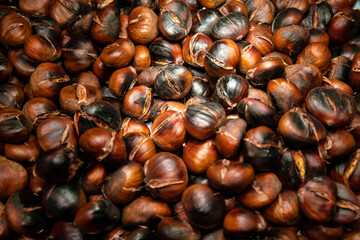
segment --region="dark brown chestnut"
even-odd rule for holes
[[[182,47],[182,54],[185,62],[193,66],[198,67],[203,67],[204,65],[204,58],[206,53],[209,49],[213,43],[213,40],[208,36],[202,33],[197,33],[192,36],[187,38],[186,38],[184,43]]]
[[[331,59],[331,64],[329,70],[327,74],[327,78],[339,80],[346,83],[349,83],[349,76],[350,74],[352,61],[348,58],[344,56],[339,56]]]
[[[147,161],[144,167],[146,187],[155,198],[167,202],[173,202],[179,200],[187,185],[188,179],[187,172],[185,164],[182,159],[175,155],[167,152],[162,152],[154,155]]]
[[[12,143],[20,142],[25,140],[29,137],[32,130],[32,124],[30,119],[18,109],[9,107],[4,108],[0,109],[0,140],[5,142]]]
[[[354,37],[355,37],[359,23],[358,17],[357,16],[354,10],[347,8],[345,8],[333,16],[329,24],[328,32],[330,39],[331,43],[335,45],[339,45],[343,44],[347,42]]]
[[[329,46],[330,42],[330,39],[328,33],[324,30],[319,29],[315,28],[312,28],[309,30],[310,32],[309,44],[317,42],[318,43],[322,43],[326,45],[327,46]]]
[[[92,161],[85,167],[81,173],[81,175],[79,178],[78,183],[81,188],[84,192],[88,194],[92,194],[99,193],[103,184],[108,173],[106,170],[106,167],[102,164],[98,162]]]
[[[126,116],[141,120],[145,120],[149,118],[150,116],[150,110],[154,100],[153,99],[152,89],[145,86],[135,86],[126,93],[122,101],[121,108],[122,111]]]
[[[152,65],[160,65],[177,64],[182,65],[184,61],[183,58],[181,45],[179,43],[175,42],[171,42],[167,40],[162,37],[158,37],[150,44],[149,48],[151,60]]]
[[[16,12],[10,12],[1,17],[0,22],[0,40],[3,44],[14,47],[19,47],[24,44],[27,39],[29,38],[32,33],[31,24],[28,18],[27,18],[20,14]]]
[[[55,0],[50,6],[50,16],[55,20],[62,26],[67,24],[68,23],[76,16],[80,13],[82,6],[79,0],[70,0],[65,2],[62,0]]]
[[[38,64],[39,63],[36,63],[28,57],[26,55],[23,48],[18,48],[20,49],[9,49],[8,52],[8,58],[13,66],[14,72],[18,73],[21,76],[28,77],[32,76],[31,75],[35,70]],[[3,74],[5,75],[4,78],[7,74]]]
[[[315,4],[310,6],[309,11],[305,14],[303,19],[301,23],[302,26],[309,28],[314,28],[318,29],[327,30],[327,28],[332,17],[332,12],[333,12],[330,5],[325,1],[319,1],[321,2],[316,2]]]
[[[158,35],[159,30],[158,29],[158,16],[150,8],[143,6],[138,6],[133,9],[129,14],[128,25],[127,31],[131,40],[138,44],[143,44],[145,45],[152,42]]]
[[[24,93],[22,88],[12,83],[4,83],[0,84],[0,105],[6,106],[7,107],[11,107],[21,109],[22,106],[24,101]]]
[[[143,121],[127,117],[122,122],[119,134],[122,137],[127,136],[127,135],[132,133],[141,132],[145,134],[150,135],[150,130],[149,128]]]
[[[299,9],[303,13],[305,14],[309,9],[309,4],[313,1],[303,0],[273,0],[274,5],[278,13],[279,12],[286,8],[294,8]]]
[[[355,55],[351,66],[350,77],[350,82],[349,80],[350,85],[355,91],[359,91],[360,89],[360,53],[356,53],[356,55]]]
[[[303,14],[299,9],[293,8],[285,8],[278,13],[274,19],[271,24],[272,29],[272,33],[274,33],[280,28],[287,25],[296,24],[300,24],[300,23],[303,18]]]
[[[252,1],[246,1],[245,4],[246,8],[248,12],[249,20],[253,22],[258,22],[270,24],[273,20],[275,15],[275,7],[271,0],[254,0]]]
[[[127,39],[120,39],[106,46],[101,53],[100,56],[101,61],[107,66],[109,67],[118,68],[126,66],[133,60],[135,53],[135,46],[133,42],[131,40]]]
[[[155,144],[151,137],[145,133],[139,132],[133,132],[135,133],[130,133],[123,137],[124,140],[126,144],[126,146],[128,157],[129,160],[137,162],[143,165],[144,165],[146,161],[152,157],[156,152],[156,149]]]
[[[246,15],[240,12],[233,12],[217,19],[213,27],[212,33],[212,37],[217,40],[222,39],[230,39],[236,41],[242,40],[248,33],[250,28],[250,24],[248,19]]]
[[[4,147],[4,152],[6,157],[15,161],[23,163],[28,163],[35,162],[36,158],[40,155],[41,151],[41,148],[35,136],[34,135],[30,135],[30,136],[25,142],[16,144],[6,143]]]
[[[118,69],[112,73],[109,79],[109,88],[111,93],[116,97],[120,99],[122,99],[127,91],[134,85],[137,77],[136,69],[131,66],[130,66],[122,68]]]
[[[193,34],[200,33],[207,35],[207,36],[211,36],[213,27],[217,19],[221,17],[222,15],[218,9],[214,8],[204,8],[199,10],[198,10],[196,14],[193,16],[192,23],[191,33]]]
[[[256,48],[263,56],[273,51],[274,51],[273,37],[271,29],[268,24],[256,24],[252,22],[250,24],[250,29],[245,41],[250,43],[254,45]]]
[[[27,38],[24,47],[25,54],[32,60],[36,62],[50,62],[55,61],[60,58],[62,54],[62,50],[59,44],[55,41],[47,37],[42,35],[34,34]]]
[[[66,240],[74,239],[79,240],[83,240],[84,238],[84,234],[79,230],[81,229],[77,228],[72,222],[70,222],[59,221],[53,224],[51,231],[51,238],[55,240],[61,240],[59,239]]]
[[[322,73],[326,73],[328,70],[330,66],[331,62],[331,53],[329,49],[325,44],[321,43],[309,43],[298,56],[296,63],[299,64],[312,64],[318,67]]]
[[[336,182],[337,192],[336,208],[334,217],[333,222],[340,225],[344,224],[348,224],[358,219],[359,219],[358,213],[360,209],[360,204],[359,200],[351,189],[343,184]]]
[[[0,82],[4,82],[4,81],[8,80],[12,73],[14,68],[10,60],[4,55],[0,53]]]
[[[34,125],[34,127],[36,127],[42,122],[38,120],[47,115],[52,115],[50,114],[56,112],[57,108],[56,104],[54,102],[47,98],[41,97],[37,97],[29,100],[24,104],[22,111],[31,121]]]
[[[166,217],[162,219],[157,228],[157,232],[161,239],[177,240],[186,239],[196,240],[200,240],[201,238],[200,232],[195,228],[194,228],[186,221],[180,218],[176,217]]]
[[[237,71],[243,74],[246,74],[248,70],[254,67],[258,63],[262,60],[262,55],[260,51],[252,44],[245,41],[239,41],[241,42],[237,42],[240,52],[240,60],[239,64],[237,68]]]
[[[340,239],[341,236],[344,231],[344,226],[342,225],[323,224],[308,220],[303,223],[301,227],[303,232],[307,238],[307,239],[328,240],[335,240]]]

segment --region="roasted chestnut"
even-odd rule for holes
[[[10,12],[1,17],[0,22],[0,41],[4,44],[14,47],[19,47],[24,44],[27,39],[29,38],[32,33],[31,23],[30,23],[29,19],[20,14],[16,12]]]
[[[273,21],[275,13],[275,7],[271,0],[253,0],[251,1],[246,1],[245,4],[246,8],[248,12],[249,20],[253,22],[258,22],[270,24]]]
[[[150,8],[143,6],[138,6],[131,11],[129,15],[127,31],[131,40],[138,44],[147,44],[152,42],[158,35],[158,17]]]
[[[131,40],[127,39],[119,39],[104,48],[100,55],[101,60],[106,66],[114,68],[118,68],[126,66],[133,60],[135,53],[135,46],[133,42]]]
[[[186,38],[186,39],[182,47],[182,54],[185,62],[193,66],[198,67],[203,67],[204,65],[204,58],[206,53],[209,49],[213,43],[212,39],[208,36],[202,33],[197,33],[191,37]]]
[[[181,65],[184,62],[182,54],[182,49],[180,44],[175,42],[171,42],[167,40],[162,37],[159,37],[153,41],[150,45],[149,48],[151,60],[152,65],[160,65],[177,64]]]
[[[154,100],[153,99],[152,89],[145,86],[135,86],[126,93],[122,101],[121,108],[122,112],[127,116],[137,119],[141,120],[145,120],[149,118],[150,116],[150,110]]]
[[[6,142],[12,143],[24,141],[29,137],[32,130],[32,123],[30,119],[18,109],[9,107],[4,108],[0,109],[0,140]]]
[[[212,37],[217,40],[222,39],[230,39],[236,41],[242,40],[248,33],[250,28],[250,24],[248,19],[246,15],[240,12],[233,12],[217,19],[213,27],[212,33]]]
[[[45,36],[41,35],[34,34],[27,38],[24,47],[25,54],[32,60],[36,62],[51,62],[55,61],[60,58],[62,54],[62,50],[59,44],[55,41]]]

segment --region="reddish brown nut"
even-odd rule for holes
[[[32,124],[29,118],[25,115],[18,109],[9,107],[0,108],[0,141],[11,143],[21,142],[25,140],[29,137],[32,130]]]
[[[29,19],[18,13],[14,12],[10,12],[1,17],[0,24],[0,39],[3,44],[14,47],[18,47],[24,44],[27,39],[28,39],[32,32],[32,31]]]
[[[262,57],[262,55],[260,51],[251,43],[249,43],[245,41],[239,41],[241,42],[237,42],[240,52],[240,59],[239,64],[236,70],[245,75],[247,71],[252,68],[256,66],[255,65],[261,61]]]
[[[126,92],[122,101],[121,107],[122,111],[126,116],[136,118],[134,119],[144,120],[148,119],[150,116],[150,110],[154,100],[153,99],[152,89],[145,86],[136,86]]]
[[[352,88],[356,91],[360,90],[360,53],[357,53],[354,58],[351,67],[350,78],[350,82],[349,82]]]
[[[85,193],[90,194],[94,194],[100,192],[102,186],[108,173],[105,166],[101,163],[95,161],[91,161],[82,172],[80,177],[79,178],[78,183],[81,188]]]
[[[119,99],[122,99],[128,90],[132,88],[136,81],[137,77],[138,76],[134,67],[130,66],[118,69],[112,73],[109,79],[109,89],[112,94],[113,95]]]
[[[131,40],[138,44],[147,44],[152,42],[158,35],[158,17],[150,8],[142,6],[138,6],[131,11],[129,15],[127,31]]]
[[[136,45],[135,49],[135,53],[133,61],[131,65],[138,71],[136,72],[141,72],[144,70],[149,68],[151,64],[151,60],[149,48],[143,45]]]
[[[331,53],[329,49],[325,44],[321,43],[309,43],[298,56],[296,63],[299,64],[312,64],[318,67],[323,74],[325,74],[328,70],[330,66],[331,62]]]
[[[146,187],[156,199],[167,202],[173,202],[179,200],[187,185],[188,177],[186,167],[182,159],[171,153],[164,152],[162,153],[158,153],[151,157],[146,163],[144,167]]]
[[[150,136],[144,133],[140,132],[133,132],[135,133],[130,133],[123,137],[124,140],[126,144],[126,148],[128,157],[129,160],[137,162],[143,165],[144,165],[146,161],[152,157],[156,152],[156,148],[154,142]]]
[[[180,218],[176,217],[164,217],[158,226],[157,232],[160,237],[164,239],[168,239],[179,240],[183,238],[195,240],[199,240],[201,239],[201,235],[199,231],[195,228],[194,228],[186,221]]]
[[[149,128],[144,122],[140,120],[134,119],[128,117],[124,119],[123,119],[120,130],[119,135],[122,137],[127,136],[127,135],[132,133],[141,132],[145,134],[150,135],[150,130]]]
[[[126,66],[133,60],[135,53],[135,46],[133,42],[131,40],[127,39],[120,39],[106,46],[101,53],[100,56],[101,61],[107,66],[109,67],[118,68]]]
[[[253,22],[258,22],[270,24],[273,20],[275,15],[275,8],[273,3],[269,0],[254,0],[252,1],[247,1],[246,0],[245,5],[247,9],[249,17],[249,20]]]
[[[4,152],[6,157],[13,160],[24,163],[27,163],[34,162],[41,152],[41,148],[35,136],[34,135],[30,135],[30,136],[25,142],[17,144],[6,143],[4,147]]]
[[[60,58],[62,54],[62,50],[60,46],[57,42],[52,40],[47,37],[42,35],[34,34],[27,38],[24,47],[25,54],[32,60],[36,62],[50,62],[55,61]]]
[[[273,51],[274,51],[274,47],[273,40],[272,41],[273,36],[270,27],[266,24],[260,24],[250,23],[250,29],[245,41],[250,43],[254,45],[260,52],[263,56]]]
[[[196,34],[190,37],[186,38],[186,39],[182,47],[182,54],[185,62],[193,66],[198,67],[203,67],[204,65],[204,60],[206,52],[208,51],[213,43],[213,40],[208,36],[202,33],[196,33]]]

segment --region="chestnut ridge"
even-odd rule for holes
[[[0,107],[0,210],[0,239],[19,239],[25,236],[35,239],[177,239],[358,239],[360,235],[359,202],[360,117],[359,113],[360,93],[359,1],[331,0],[313,2],[309,0],[284,1],[280,0],[157,0],[32,0],[0,1]]]

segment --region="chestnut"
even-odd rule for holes
[[[272,29],[272,33],[274,33],[280,28],[287,25],[296,24],[300,24],[300,23],[303,18],[303,14],[299,9],[293,8],[285,8],[278,13],[274,19],[271,24]]]
[[[50,114],[55,112],[56,110],[57,112],[57,107],[55,103],[49,99],[48,98],[40,97],[36,97],[27,101],[24,105],[22,111],[30,120],[34,125],[34,127],[36,127],[42,122],[38,120],[40,120],[42,116],[50,115]]]
[[[312,64],[318,67],[322,73],[326,73],[328,70],[330,66],[331,62],[331,53],[327,46],[325,44],[321,43],[309,43],[298,56],[296,63],[299,64]]]
[[[245,4],[246,8],[248,12],[249,20],[253,22],[258,22],[270,24],[273,21],[275,13],[275,7],[271,0],[254,0],[252,1],[246,1]]]
[[[349,85],[342,81],[334,79],[329,79],[325,77],[323,78],[322,87],[329,87],[337,89],[349,95],[349,96],[353,96],[354,94],[354,92],[350,85]]]
[[[51,238],[55,240],[61,240],[59,239],[68,240],[73,239],[82,240],[84,239],[84,235],[80,230],[79,228],[75,226],[72,222],[67,222],[59,221],[53,224],[51,231]]]
[[[331,62],[330,67],[327,73],[327,78],[331,79],[335,79],[346,83],[349,83],[349,78],[351,70],[351,67],[352,61],[348,58],[344,56],[339,56],[331,59]]]
[[[248,70],[254,67],[258,63],[262,60],[262,55],[260,51],[252,44],[245,41],[239,41],[241,42],[237,42],[240,52],[240,60],[239,64],[237,68],[237,71],[243,74],[246,74]]]
[[[240,118],[236,118],[232,119],[231,118],[225,120],[220,126],[216,133],[215,137],[215,141],[216,147],[221,154],[226,158],[230,158],[236,155],[240,149],[240,145],[246,130],[248,124],[244,120]]]
[[[182,54],[185,62],[193,66],[198,67],[203,67],[204,65],[204,58],[206,53],[209,49],[213,43],[212,39],[208,36],[202,33],[197,33],[192,36],[187,38],[186,38],[184,43],[182,47]]]
[[[59,44],[53,40],[45,36],[41,35],[34,34],[27,38],[24,47],[25,54],[32,60],[36,62],[50,62],[55,61],[60,58],[62,54],[62,50]]]
[[[192,83],[192,75],[188,69],[183,66],[174,64],[169,64],[157,75],[155,80],[154,87],[155,91],[161,98],[166,99],[170,99],[175,100],[180,99],[186,96],[190,90]]]
[[[79,147],[91,158],[109,165],[117,167],[126,160],[127,156],[126,147],[124,140],[114,131],[113,131],[99,127],[89,129],[82,134],[81,133],[79,140]]]
[[[6,143],[4,147],[4,152],[6,157],[14,160],[21,163],[26,163],[35,162],[36,158],[40,155],[41,151],[41,148],[35,136],[34,135],[30,135],[28,139],[25,142],[16,144]]]
[[[296,150],[286,149],[282,154],[277,171],[277,175],[283,184],[284,187],[288,189],[298,189],[301,184],[314,177],[326,175],[326,166],[323,159],[319,155],[317,152],[310,150]]]
[[[122,99],[127,91],[134,85],[137,77],[138,76],[135,69],[131,66],[130,66],[118,69],[112,73],[109,79],[109,88],[111,93],[116,97],[120,99]]]
[[[184,61],[183,58],[181,45],[180,44],[175,42],[171,42],[167,40],[162,37],[158,37],[151,43],[149,47],[151,62],[152,65],[160,65],[177,64],[182,65]]]
[[[129,240],[158,240],[159,238],[157,234],[153,231],[149,229],[144,227],[145,226],[140,226],[140,227],[136,229],[129,234],[126,239]]]
[[[340,239],[341,236],[344,231],[344,227],[345,226],[341,225],[323,224],[312,221],[307,221],[302,224],[301,228],[303,233],[308,237],[308,239],[329,240],[333,240]]]
[[[164,112],[157,116],[153,122],[151,129],[152,138],[155,144],[160,148],[165,151],[173,152],[180,148],[185,142],[186,131],[185,126],[183,113],[170,110],[165,112]]]
[[[219,104],[211,101],[210,100],[200,96],[197,96],[190,99],[186,102],[185,117],[185,126],[188,133],[192,136],[200,140],[204,140],[212,136],[217,130],[225,119],[225,111],[223,107]]]
[[[171,211],[168,205],[165,203],[146,196],[142,196],[132,201],[127,205],[123,208],[122,219],[122,224],[127,227],[148,226],[152,224],[156,224],[160,219],[171,216]]]
[[[111,44],[119,38],[119,34],[121,27],[121,23],[119,6],[117,1],[103,1],[106,2],[102,6],[97,12],[92,22],[90,30],[90,34],[92,38],[96,42],[103,44]],[[102,4],[98,4],[99,6]]]
[[[36,130],[36,136],[40,146],[45,151],[52,149],[60,145],[65,143],[69,146],[77,146],[77,137],[75,132],[75,128],[73,122],[70,118],[63,116],[53,116],[40,123]]]
[[[156,77],[160,71],[164,68],[162,65],[158,65],[156,66],[150,66],[150,67],[145,69],[138,75],[137,82],[138,85],[143,85],[149,87],[153,87],[155,82]]]
[[[106,171],[106,167],[102,164],[98,162],[93,161],[88,164],[79,177],[78,183],[82,190],[86,193],[90,194],[94,194],[100,192],[101,188],[102,187],[108,172]]]
[[[187,4],[181,1],[172,1],[160,9],[158,21],[158,28],[162,35],[166,38],[172,41],[176,41],[181,39],[185,37],[190,31],[192,24],[191,13],[189,9]]]
[[[102,199],[103,200],[91,201],[84,205],[80,207],[76,213],[74,221],[74,225],[79,228],[83,232],[89,234],[95,234],[108,231],[115,227],[120,220],[120,211],[117,206],[116,206],[108,200]]]
[[[226,2],[226,0],[198,0],[198,1],[203,7],[208,8],[215,8],[220,6]]]
[[[246,238],[250,236],[255,236],[256,234],[264,232],[268,228],[268,224],[265,218],[257,211],[247,209],[244,207],[236,207],[229,211],[225,216],[223,223],[223,228],[224,234],[227,238],[232,239],[237,239]]]
[[[360,124],[359,126],[360,120],[360,116],[358,113],[353,119],[344,129],[345,130],[352,134],[355,139],[357,149],[360,145],[359,139],[360,137]]]
[[[4,82],[4,81],[8,80],[11,75],[13,71],[14,67],[9,59],[4,55],[0,53],[0,82]]]
[[[0,102],[3,106],[16,108],[21,109],[22,106],[24,101],[24,93],[22,88],[12,83],[3,83],[1,84],[0,85]]]
[[[231,161],[226,159],[222,159],[215,162],[208,167],[206,174],[210,185],[215,189],[219,191],[226,196],[231,196],[240,193],[253,182],[255,174],[253,167],[249,164],[241,162]]]
[[[187,168],[190,172],[200,174],[205,173],[210,165],[214,162],[220,158],[220,155],[216,148],[216,145],[214,139],[208,139],[203,141],[199,141],[194,139],[189,139],[186,143],[183,149],[183,160]]]
[[[45,180],[50,183],[57,183],[67,181],[73,179],[83,164],[83,161],[79,157],[74,147],[69,147],[65,144],[63,144],[51,149],[43,152],[39,156],[36,160],[36,171],[39,176]]]
[[[233,12],[217,19],[213,27],[212,33],[212,37],[217,40],[222,39],[230,39],[236,41],[242,40],[248,33],[250,28],[250,24],[248,19],[246,15],[240,12]]]
[[[228,74],[235,73],[240,59],[240,51],[235,42],[229,39],[219,40],[215,41],[205,55],[204,64],[205,69],[208,74],[212,77],[216,77],[218,78]]]
[[[0,109],[0,140],[5,142],[12,143],[20,142],[25,140],[29,137],[32,130],[32,123],[30,119],[18,109],[9,107],[4,108]]]
[[[191,89],[187,95],[187,99],[189,99],[196,96],[200,96],[208,98],[211,98],[213,93],[213,89],[212,91],[210,84],[210,80],[209,77],[193,77],[192,85]]]
[[[294,148],[303,148],[310,147],[321,142],[325,139],[326,135],[326,130],[323,124],[317,119],[313,116],[307,112],[299,108],[293,108],[282,115],[279,121],[278,126],[278,131],[287,145]]]
[[[25,12],[33,16],[39,17],[45,15],[47,15],[49,12],[49,8],[51,1],[49,0],[42,0],[34,2],[26,0],[20,0],[18,4],[19,4],[19,8]]]
[[[245,40],[245,41],[250,43],[254,45],[256,48],[263,56],[275,50],[274,49],[273,37],[271,29],[267,24],[260,24],[262,23],[256,24],[252,22],[251,21],[249,32]]]
[[[301,23],[302,26],[309,28],[315,28],[325,30],[327,30],[330,21],[332,17],[332,12],[333,12],[330,5],[326,1],[322,1],[320,2],[316,2],[314,5],[310,6],[309,11],[305,14],[303,19]]]
[[[8,159],[2,156],[0,156],[0,166],[1,178],[2,186],[3,186],[0,192],[0,198],[1,200],[5,200],[11,195],[19,190],[23,189],[26,187],[28,180],[28,175],[26,169],[19,163]]]
[[[325,223],[331,221],[336,206],[337,188],[334,180],[329,177],[325,176],[319,176],[311,179],[301,185],[297,192],[299,202],[299,206],[303,214],[309,219],[316,222],[321,223]]]
[[[309,30],[310,32],[309,44],[311,43],[315,43],[315,42],[319,43],[323,43],[324,45],[329,46],[330,44],[330,38],[327,32],[324,30],[319,29],[315,28],[312,28]]]
[[[214,8],[202,8],[204,9],[199,9],[193,17],[192,22],[191,34],[201,33],[204,34],[208,36],[211,36],[213,27],[217,19],[221,17],[222,15],[220,11],[218,9]]]
[[[151,106],[152,106],[154,100],[153,99],[152,89],[145,86],[136,86],[126,92],[122,101],[121,108],[122,111],[126,116],[141,120],[145,120],[149,118]]]
[[[349,82],[351,87],[356,91],[359,91],[360,89],[360,53],[356,53],[356,54],[354,57],[351,67]]]
[[[223,5],[218,8],[222,15],[225,16],[230,13],[235,12],[240,12],[248,16],[248,12],[246,7],[242,1],[232,0],[225,2]]]
[[[106,66],[114,68],[118,68],[126,66],[133,60],[135,53],[135,46],[133,42],[131,40],[127,39],[119,39],[104,48],[100,55],[101,60]]]
[[[5,207],[3,203],[0,203],[0,237],[4,239],[9,239],[11,237],[12,233],[12,231],[11,231],[7,220],[5,214]]]
[[[330,38],[330,42],[335,45],[339,45],[343,44],[347,42],[354,37],[355,37],[359,23],[358,17],[354,11],[354,10],[347,8],[345,8],[339,12],[334,15],[331,19],[330,24],[329,22],[328,33]]]
[[[150,130],[149,128],[143,121],[127,117],[122,122],[119,134],[122,137],[124,137],[132,133],[141,132],[145,134],[150,135]]]
[[[28,77],[30,77],[33,72],[34,72],[38,64],[32,60],[28,57],[26,55],[23,48],[18,48],[20,49],[9,49],[8,52],[8,58],[13,66],[13,70],[21,76]],[[4,73],[3,73],[5,78],[6,74]]]
[[[176,217],[166,217],[162,219],[157,228],[157,233],[160,237],[162,239],[180,240],[183,239],[200,240],[201,238],[200,232],[195,228],[194,228],[186,221],[180,218]]]
[[[46,219],[44,210],[38,198],[34,193],[27,189],[19,190],[13,193],[6,202],[5,207],[5,215],[10,228],[15,232],[22,235],[32,235],[37,234],[41,232],[45,229],[46,225]]]
[[[75,216],[80,208],[86,204],[86,198],[85,194],[80,187],[75,184],[71,183],[62,183],[60,184],[52,185],[43,192],[42,197],[42,205],[45,210],[46,216],[50,218],[54,218],[55,220],[68,221],[74,219]]]
[[[138,6],[131,10],[128,21],[128,26],[127,31],[131,40],[138,44],[143,44],[145,45],[152,42],[158,35],[159,30],[158,29],[158,16],[154,12],[154,11],[147,7],[143,6]]]
[[[279,179],[275,174],[271,172],[265,173],[259,173],[255,174],[254,180],[252,182],[247,188],[240,193],[238,199],[242,205],[248,208],[255,209],[259,209],[269,204],[275,200],[281,191],[282,187],[282,184]]]
[[[50,16],[60,24],[60,26],[63,26],[70,22],[72,19],[80,13],[82,6],[79,0],[70,0],[66,2],[62,0],[55,0],[50,6]]]
[[[334,88],[322,87],[318,87],[311,90],[308,94],[305,101],[306,110],[326,126],[329,127],[343,127],[347,125],[355,116],[357,112],[356,104],[354,98],[348,95],[340,90]]]
[[[113,203],[116,204],[125,204],[133,200],[138,194],[142,187],[144,179],[144,171],[142,165],[133,161],[129,161],[124,163],[111,174],[105,181],[102,188],[102,191],[105,197]]]
[[[264,213],[264,217],[271,222],[276,224],[285,225],[294,225],[299,223],[302,217],[301,212],[299,207],[299,203],[296,191],[290,190],[285,190],[280,193],[275,201],[265,208]]]
[[[146,187],[155,198],[167,202],[173,202],[179,200],[187,185],[188,179],[187,172],[185,164],[182,159],[175,155],[167,152],[162,152],[154,155],[146,162],[144,167]]]
[[[304,47],[308,44],[310,36],[310,33],[308,29],[299,25],[292,25],[294,24],[290,25],[284,26],[278,29],[274,34],[272,39],[275,49],[281,52],[283,52],[287,54],[292,57],[297,56]]]
[[[171,110],[176,111],[174,112],[179,112],[183,114],[186,108],[185,104],[182,103],[177,101],[165,101],[158,99],[157,99],[150,111],[150,119],[153,120],[159,115],[164,112]]]
[[[0,22],[0,41],[4,44],[13,47],[19,47],[24,44],[27,39],[29,38],[32,33],[31,23],[30,23],[29,19],[20,14],[16,12],[10,12],[1,17]]]
[[[333,223],[341,225],[344,224],[348,224],[358,219],[359,219],[358,213],[360,204],[359,200],[351,189],[343,184],[335,181],[337,189],[337,194],[336,207],[335,214],[333,219]]]
[[[137,162],[143,165],[144,165],[146,161],[152,157],[156,152],[156,149],[155,144],[151,137],[145,133],[139,132],[133,132],[135,133],[130,133],[123,137],[124,140],[126,145],[127,152],[128,158],[129,160]]]
[[[44,62],[37,66],[35,70],[31,75],[29,83],[30,83],[30,87],[34,97],[46,97],[52,99],[57,99],[59,95],[61,88],[65,86],[69,83],[70,79],[63,68],[55,63],[49,62]]]
[[[146,46],[142,45],[136,45],[135,48],[135,53],[132,65],[137,71],[137,72],[141,72],[144,70],[149,68],[151,64],[151,60],[150,53],[149,49]]]
[[[222,221],[226,211],[225,201],[222,195],[213,191],[207,184],[195,184],[186,188],[182,196],[181,200],[185,213],[189,220],[191,224],[201,229],[211,229],[217,226]]]

